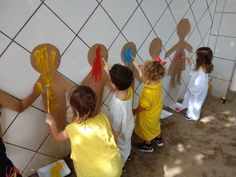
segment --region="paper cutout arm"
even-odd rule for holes
[[[21,102],[20,100],[2,91],[0,91],[0,108],[1,106],[6,107],[13,110],[17,112],[21,112],[22,111]]]
[[[184,44],[184,48],[190,52],[194,51],[193,50],[192,46],[188,43],[186,41]]]
[[[42,82],[41,84],[40,79],[38,79],[38,80],[34,85],[32,93],[26,98],[21,101],[22,109],[22,111],[29,107],[42,93],[43,91],[42,86]]]
[[[63,88],[68,92],[70,92],[72,89],[73,88],[77,85],[76,84],[66,78],[60,73],[59,72],[57,73],[60,79],[59,78],[60,84],[62,87]]]
[[[165,57],[166,58],[170,56],[173,52],[177,50],[178,44],[177,44],[174,46],[166,52]]]

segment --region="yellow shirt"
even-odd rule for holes
[[[160,124],[160,119],[162,108],[162,86],[161,82],[159,82],[155,85],[147,85],[146,83],[140,97],[139,104],[141,107],[145,108],[145,111],[140,112],[137,114],[135,128],[134,130],[137,135],[144,140],[149,141],[150,141],[159,135],[160,135],[161,131]]]
[[[103,113],[99,113],[96,117],[90,119],[83,123],[79,124],[75,122],[68,125],[66,128],[71,144],[71,158],[73,162],[76,173],[78,177],[117,177],[121,176],[121,169],[122,169],[120,153],[118,149],[114,140],[109,122],[107,117]]]

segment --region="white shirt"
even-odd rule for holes
[[[201,69],[197,70],[193,70],[191,73],[191,78],[188,87],[187,91],[186,91],[183,103],[183,106],[188,108],[187,113],[187,114],[190,118],[194,120],[198,120],[200,116],[201,110],[201,108],[204,102],[207,95],[208,89],[208,74],[206,73]]]
[[[131,148],[131,138],[135,124],[133,115],[132,110],[132,99],[133,95],[132,93],[132,89],[128,89],[131,90],[130,96],[129,94],[129,99],[125,100],[118,99],[114,94],[112,99],[110,103],[109,112],[110,113],[109,117],[111,125],[117,136],[117,144],[120,150],[123,161],[123,165],[124,165],[127,159],[130,154]]]

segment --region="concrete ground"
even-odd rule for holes
[[[178,113],[174,113],[174,115],[168,118],[162,120],[162,132],[165,143],[165,146],[161,148],[154,146],[155,151],[151,153],[145,153],[137,151],[137,145],[142,142],[139,138],[134,135],[133,137],[132,160],[127,162],[125,171],[122,176],[125,177],[236,177],[236,102],[221,104],[218,98],[208,97],[205,103],[202,112],[201,118],[198,122],[185,120],[183,117],[184,112]],[[71,161],[66,157],[66,162],[72,166]],[[73,172],[69,177],[74,177],[76,176]]]

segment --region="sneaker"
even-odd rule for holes
[[[126,170],[125,165],[122,169],[122,173],[124,173]]]
[[[151,144],[146,144],[144,141],[144,143],[138,146],[138,150],[142,152],[153,152],[154,150]]]
[[[163,147],[164,145],[164,143],[162,137],[157,137],[152,140],[158,147]]]
[[[193,120],[186,114],[185,113],[184,118],[187,120]]]
[[[132,160],[132,158],[130,154],[127,159],[128,161]]]

